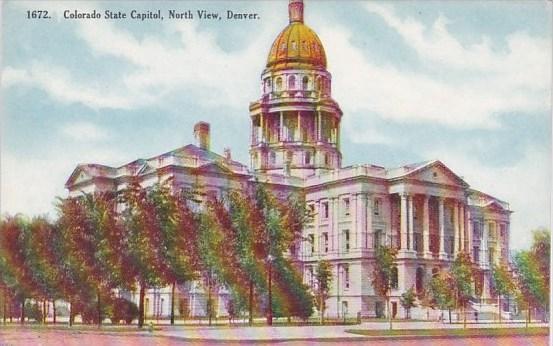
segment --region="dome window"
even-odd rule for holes
[[[304,76],[302,82],[302,88],[303,90],[307,90],[308,88],[309,78],[306,76]]]
[[[295,89],[296,79],[294,75],[293,75],[289,77],[288,82],[288,88],[289,90],[293,90]]]
[[[280,47],[280,51],[284,51],[285,50],[287,46],[285,42],[283,42]]]
[[[282,78],[280,77],[279,76],[276,80],[276,88],[279,92],[282,88]]]
[[[293,50],[297,50],[297,45],[296,41],[292,41],[291,44],[291,49]]]

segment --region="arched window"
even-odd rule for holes
[[[278,91],[282,90],[282,78],[280,77],[279,76],[276,80],[276,90]]]
[[[293,90],[295,89],[296,79],[294,75],[293,75],[289,77],[288,82],[288,88],[289,90]]]
[[[420,294],[421,293],[423,292],[424,286],[424,269],[419,267],[416,272],[416,280],[415,284],[416,288],[416,292]]]
[[[306,76],[304,76],[302,80],[302,88],[303,90],[307,90],[308,88],[309,78]]]
[[[398,287],[398,271],[397,267],[393,267],[395,268],[392,268],[391,277],[391,287],[395,289],[399,288]]]

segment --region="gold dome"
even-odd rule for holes
[[[267,68],[277,69],[288,68],[298,68],[311,67],[326,68],[326,55],[322,44],[319,38],[315,32],[303,23],[303,2],[300,0],[291,0],[289,6],[290,23],[277,37],[273,43],[267,61]]]

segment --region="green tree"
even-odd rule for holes
[[[546,317],[549,310],[549,269],[550,247],[550,236],[548,230],[541,229],[533,232],[533,243],[530,250],[523,250],[514,255],[514,268],[517,279],[517,285],[519,302],[526,304],[528,313],[527,320],[531,318],[530,313],[531,307],[538,307],[542,308]]]
[[[318,304],[318,308],[320,315],[320,323],[324,325],[324,313],[326,309],[326,301],[329,296],[330,287],[332,280],[332,274],[330,262],[324,260],[319,261],[317,266],[315,275],[317,288],[316,287],[315,296]]]
[[[449,321],[451,324],[451,310],[455,305],[455,299],[454,280],[449,272],[441,271],[431,279],[428,288],[428,295],[432,305],[437,307],[441,310],[449,310]]]
[[[502,265],[497,265],[492,268],[492,274],[493,286],[495,291],[497,295],[498,303],[498,310],[499,320],[501,323],[502,315],[501,300],[501,296],[505,296],[513,294],[515,289],[515,284],[514,279],[510,270],[505,264],[500,264]]]
[[[380,246],[376,248],[375,259],[373,266],[372,276],[371,281],[377,295],[385,299],[387,304],[388,317],[389,321],[389,328],[392,329],[392,317],[390,305],[390,296],[392,285],[392,281],[396,279],[394,276],[397,269],[396,258],[397,254],[397,250],[391,247],[385,246]]]
[[[400,302],[406,313],[406,319],[410,319],[410,309],[417,306],[416,301],[416,297],[417,299],[416,293],[413,287],[412,287],[402,294],[400,298]]]
[[[472,285],[473,273],[473,265],[469,254],[465,252],[459,252],[450,269],[452,280],[453,278],[456,301],[456,306],[461,308],[464,323],[464,327],[466,327],[466,318],[465,309],[468,302],[473,293]]]
[[[155,189],[143,189],[138,180],[133,180],[122,194],[122,200],[125,204],[125,208],[122,213],[125,235],[126,253],[129,259],[126,268],[126,276],[139,284],[139,309],[138,328],[142,328],[144,324],[144,310],[145,290],[150,287],[157,287],[171,283],[168,279],[167,273],[171,273],[171,267],[165,257],[164,248],[164,222],[160,222],[160,218],[166,216],[159,214]]]

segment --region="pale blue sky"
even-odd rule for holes
[[[272,41],[287,24],[287,1],[221,1],[149,3],[145,2],[79,2],[41,3],[4,2],[2,13],[3,52],[2,81],[2,212],[34,214],[53,213],[54,196],[65,196],[63,185],[76,164],[93,162],[117,166],[141,157],[150,157],[193,142],[192,125],[201,119],[212,123],[212,148],[218,152],[230,145],[234,158],[248,164],[249,117],[247,104],[259,97],[259,78]],[[344,164],[372,163],[389,167],[430,159],[440,159],[474,187],[511,203],[513,248],[527,247],[529,229],[550,224],[551,114],[551,1],[456,1],[318,2],[306,0],[306,23],[318,33],[326,49],[334,96],[344,110],[342,144]],[[248,12],[259,12],[260,21],[184,21],[90,20],[69,20],[58,17],[66,10],[124,11],[161,9],[166,18],[168,9]],[[49,9],[52,20],[26,20],[27,9]]]

